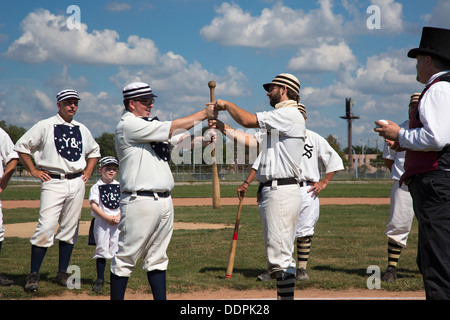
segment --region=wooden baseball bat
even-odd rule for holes
[[[227,279],[231,279],[233,270],[234,263],[237,244],[238,232],[239,228],[240,218],[243,201],[244,198],[242,197],[239,202],[239,207],[235,224],[232,241],[230,253],[225,278]]]
[[[212,205],[214,209],[216,208],[220,208],[221,206],[220,185],[220,181],[219,179],[217,163],[215,155],[215,146],[212,152],[213,161],[212,168],[212,192],[213,190],[212,199],[213,203]],[[210,100],[211,102],[215,101],[215,90],[216,84],[213,80],[208,83],[208,87],[210,88]]]

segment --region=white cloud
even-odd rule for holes
[[[281,2],[277,2],[272,8],[266,8],[262,10],[260,16],[253,16],[248,12],[244,11],[240,6],[234,3],[224,3],[216,9],[217,16],[212,20],[210,24],[202,28],[200,33],[203,38],[208,41],[216,41],[222,45],[251,47],[262,48],[273,48],[277,46],[287,46],[308,45],[317,41],[317,37],[325,37],[331,34],[339,36],[342,31],[343,17],[332,12],[332,0],[319,0],[320,7],[307,13],[300,9],[296,10],[283,6]]]
[[[127,3],[111,2],[113,3],[109,3],[106,7],[107,10],[115,12],[119,12],[126,11],[131,9],[131,6]]]
[[[425,16],[426,24],[427,26],[431,26],[445,28],[450,28],[450,19],[448,18],[450,14],[450,2],[447,0],[439,0],[437,4],[432,10],[431,14]]]
[[[396,0],[371,0],[372,4],[376,5],[380,8],[381,18],[381,29],[388,33],[399,33],[403,31],[405,26],[403,19],[403,5],[394,1]]]
[[[79,29],[68,30],[66,18],[62,15],[55,15],[46,10],[41,9],[29,14],[21,23],[23,35],[11,44],[6,54],[8,57],[30,63],[54,62],[59,63],[109,64],[116,65],[150,65],[158,63],[159,53],[153,41],[133,35],[129,36],[126,42],[120,42],[118,33],[113,30],[95,30],[89,34],[87,25],[82,23]]]
[[[359,90],[364,93],[388,95],[411,90],[413,88],[417,87],[415,65],[415,60],[406,57],[406,49],[401,49],[383,53],[379,55],[368,57],[365,65],[357,69],[355,76],[350,84]]]
[[[33,92],[32,98],[33,96],[38,101],[40,106],[41,106],[46,110],[56,110],[55,106],[55,102],[54,99],[50,99],[45,93],[37,89]]]
[[[355,69],[358,62],[349,46],[342,40],[335,44],[322,42],[318,47],[300,48],[296,56],[291,59],[288,64],[288,69],[290,70],[304,72],[337,72],[341,69]]]

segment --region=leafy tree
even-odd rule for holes
[[[98,144],[99,144],[102,158],[103,157],[108,156],[112,156],[116,158],[117,158],[117,155],[115,147],[115,137],[113,133],[103,133],[102,135],[96,138],[95,139]]]
[[[0,126],[11,138],[12,142],[13,141],[14,145],[20,137],[27,131],[25,128],[16,126],[14,125],[7,125],[5,120],[1,120],[0,122]]]

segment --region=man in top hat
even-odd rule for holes
[[[297,221],[301,208],[302,196],[299,184],[301,177],[301,171],[300,167],[305,140],[305,120],[296,107],[299,100],[300,83],[294,75],[285,73],[277,76],[269,83],[263,85],[269,99],[270,104],[274,110],[252,114],[231,102],[220,99],[206,105],[214,105],[219,110],[227,110],[235,121],[246,128],[260,128],[260,142],[261,150],[247,178],[241,186],[237,188],[239,198],[245,197],[249,184],[255,179],[260,181],[258,196],[258,206],[262,220],[266,247],[266,255],[268,271],[273,279],[277,279],[277,299],[293,299],[295,282],[295,261],[292,255]]]
[[[404,183],[408,185],[413,201],[414,212],[418,220],[419,230],[418,259],[418,266],[423,276],[424,283],[427,299],[450,299],[450,167],[450,127],[447,122],[450,117],[450,30],[440,28],[424,27],[419,47],[408,51],[408,57],[417,59],[417,80],[426,85],[420,97],[418,106],[411,117],[409,129],[403,129],[390,120],[387,125],[378,121],[374,122],[381,127],[373,129],[387,139],[392,147],[406,149],[405,172],[401,177],[400,184]]]
[[[148,84],[141,82],[135,82],[126,86],[123,90],[123,101],[125,109],[115,131],[115,140],[120,169],[120,182],[122,194],[120,202],[121,220],[119,224],[119,248],[111,263],[111,300],[123,300],[128,280],[137,263],[138,259],[142,257],[142,267],[147,273],[147,277],[155,300],[166,300],[166,272],[168,265],[168,258],[166,253],[173,230],[173,220],[174,210],[171,195],[171,191],[174,186],[174,181],[169,165],[169,143],[177,144],[182,136],[175,131],[179,130],[184,132],[203,120],[216,118],[217,114],[212,105],[202,110],[189,116],[171,121],[160,121],[156,118],[149,119],[150,114],[156,97]]]
[[[412,199],[408,188],[404,183],[400,186],[399,181],[404,172],[405,151],[397,151],[390,148],[386,141],[384,143],[383,156],[386,167],[390,170],[393,183],[390,196],[390,218],[385,230],[385,233],[388,239],[388,265],[382,280],[387,282],[391,282],[397,280],[397,265],[402,251],[406,246],[412,223],[414,216],[414,212],[412,204]],[[411,96],[408,111],[408,119],[401,123],[400,128],[409,129],[409,122],[413,111],[417,109],[420,93],[415,93]]]
[[[77,240],[79,223],[85,192],[85,184],[89,179],[100,155],[100,148],[90,132],[83,124],[73,120],[78,108],[79,96],[77,91],[70,89],[58,92],[57,99],[58,114],[52,117],[38,122],[21,137],[17,142],[14,149],[18,154],[22,163],[32,176],[42,181],[41,189],[39,218],[36,230],[30,241],[32,245],[31,254],[31,267],[24,290],[32,293],[38,290],[39,271],[48,247],[53,246],[55,227],[60,224],[55,236],[59,241],[59,265],[56,280],[61,285],[66,285],[68,276],[67,271],[74,244]],[[31,156],[33,156],[36,165],[34,165]]]

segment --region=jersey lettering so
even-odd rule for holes
[[[302,156],[306,156],[309,160],[312,156],[313,154],[314,146],[312,145],[308,145],[310,144],[305,143],[304,147],[304,151],[305,151]]]
[[[81,132],[79,126],[70,126],[64,125],[58,124],[60,125],[54,125],[54,137],[55,145],[56,149],[61,156],[67,160],[71,162],[76,162],[81,158],[83,149]]]
[[[118,184],[105,184],[103,185],[99,185],[99,191],[100,199],[104,207],[108,208],[109,209],[115,209],[119,208],[120,192],[120,185]]]

